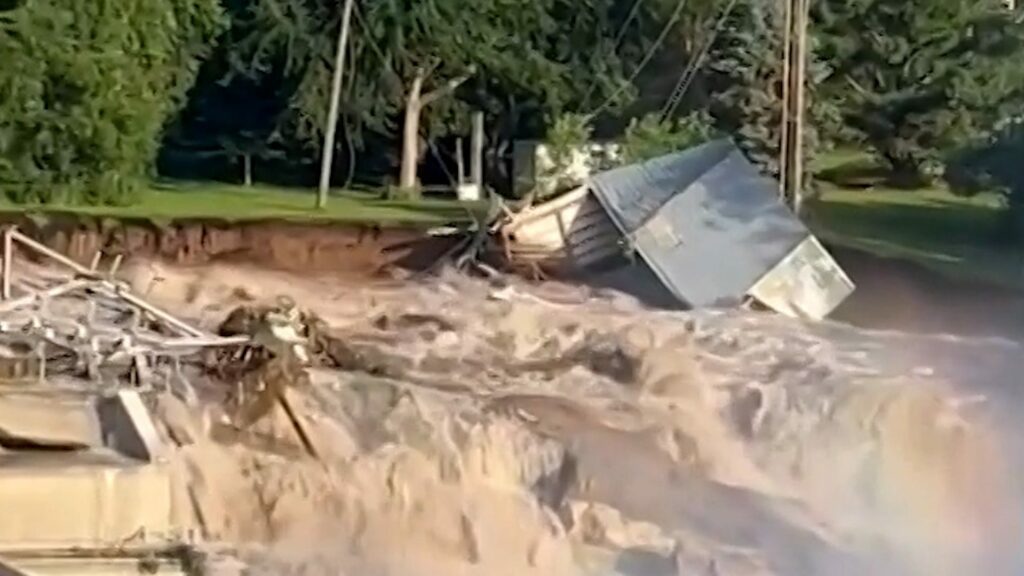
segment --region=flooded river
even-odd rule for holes
[[[1009,340],[872,331],[836,324],[810,325],[761,313],[654,311],[623,295],[558,285],[491,284],[447,273],[435,278],[373,285],[224,266],[205,269],[135,269],[132,280],[139,292],[212,325],[239,302],[267,301],[286,293],[301,307],[317,313],[359,353],[363,370],[315,370],[304,398],[325,463],[302,462],[202,440],[180,454],[210,537],[238,547],[267,574],[496,575],[888,575],[1020,574],[1022,437],[1017,410],[1022,405],[1024,361],[1019,344]]]

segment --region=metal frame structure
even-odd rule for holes
[[[182,385],[191,388],[180,373],[181,359],[206,349],[247,345],[251,339],[246,336],[224,338],[202,330],[132,293],[129,287],[115,278],[123,258],[115,256],[108,270],[100,270],[101,253],[97,253],[89,268],[27,236],[12,226],[3,229],[3,255],[0,273],[0,344],[13,339],[32,344],[34,358],[20,358],[39,361],[34,376],[41,382],[47,377],[47,362],[51,352],[59,351],[63,358],[74,358],[74,365],[92,380],[103,380],[102,374],[105,368],[129,369],[134,384],[141,387],[157,385],[158,368],[164,367],[164,386]],[[15,260],[19,249],[43,258],[48,270],[56,268],[68,274],[44,279],[19,276]],[[88,310],[77,318],[70,318],[50,310],[51,305],[61,300],[79,301]],[[106,312],[106,318],[101,318],[100,307]]]

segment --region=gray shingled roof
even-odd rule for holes
[[[747,290],[809,235],[808,230],[777,197],[777,182],[763,176],[729,140],[718,140],[689,150],[603,173],[592,178],[590,186],[615,223],[655,274],[676,297],[692,306],[714,306],[735,304],[743,298]]]

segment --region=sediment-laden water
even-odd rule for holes
[[[177,457],[212,537],[246,550],[263,572],[415,576],[441,574],[520,575],[940,575],[1020,573],[1021,487],[1016,471],[1022,446],[1018,420],[1024,359],[1017,344],[1007,341],[868,332],[833,324],[809,325],[769,315],[706,312],[680,313],[648,310],[626,297],[564,286],[495,286],[455,275],[374,286],[237,268],[138,269],[131,272],[135,288],[162,303],[213,324],[240,301],[262,301],[284,293],[328,322],[364,363],[362,371],[313,371],[311,387],[299,394],[324,457],[318,464],[203,440],[201,424],[194,423],[196,441]]]

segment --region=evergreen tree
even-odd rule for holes
[[[253,164],[259,161],[281,158],[290,147],[295,147],[295,139],[284,122],[291,92],[294,88],[284,74],[282,62],[269,62],[260,74],[244,75],[234,74],[233,48],[238,40],[252,33],[245,17],[247,9],[251,4],[248,0],[222,0],[230,24],[211,54],[204,60],[186,105],[165,135],[160,168],[172,174],[183,170],[195,171],[196,160],[204,161],[214,159],[214,170],[207,169],[204,173],[210,177],[224,178],[224,165],[232,165],[229,179],[251,185],[253,177]],[[185,166],[178,165],[179,160],[185,160]]]
[[[719,128],[732,136],[753,162],[761,167],[764,173],[773,177],[779,177],[782,127],[784,44],[784,5],[778,1],[740,0],[725,22],[718,38],[709,54],[707,69],[708,81],[711,89],[710,108]],[[806,114],[804,141],[806,182],[810,176],[808,168],[820,144],[817,126],[832,124],[835,112],[828,103],[817,98],[817,85],[830,71],[819,59],[814,44],[810,42],[807,59]]]
[[[592,94],[591,102],[601,102],[613,93],[627,99],[631,92],[622,89],[624,81],[623,44],[630,45],[630,37],[617,45],[613,11],[615,0],[479,0],[470,7],[462,0],[436,0],[432,2],[405,2],[370,0],[361,3],[355,21],[342,106],[342,116],[356,143],[362,141],[364,129],[402,141],[403,154],[402,185],[415,185],[415,170],[424,142],[434,140],[452,130],[466,130],[471,109],[484,109],[518,129],[530,122],[536,134],[544,131],[538,120],[581,105],[585,94]],[[341,4],[324,0],[258,0],[247,13],[254,33],[236,45],[245,73],[258,73],[280,58],[296,86],[291,99],[292,116],[300,134],[316,145],[325,121]]]
[[[1021,169],[1021,164],[1024,159],[1024,116],[1017,116],[1003,122],[994,133],[971,146],[966,147],[953,156],[945,177],[956,192],[969,195],[984,191],[996,191],[1005,197],[1009,225],[1006,230],[1017,240],[1024,239],[1024,173]]]
[[[0,188],[18,202],[44,202],[123,203],[131,201],[144,183],[156,155],[163,126],[184,101],[197,70],[199,57],[205,54],[221,23],[219,6],[215,0],[33,0],[0,15]]]
[[[912,183],[941,173],[945,155],[966,143],[984,136],[1024,96],[1024,68],[1019,64],[1024,48],[1024,29],[1017,14],[1010,11],[1001,0],[828,0],[817,4],[814,27],[820,46],[819,54],[834,66],[834,73],[822,88],[825,93],[843,112],[844,122],[902,178]]]

